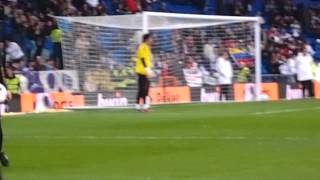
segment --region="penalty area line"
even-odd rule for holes
[[[273,111],[268,111],[256,112],[252,114],[254,115],[261,115],[276,114],[288,113],[293,112],[300,112],[307,111],[320,110],[320,107],[314,107],[310,108],[299,108],[285,109]]]

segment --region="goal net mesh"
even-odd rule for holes
[[[254,100],[255,96],[254,90],[255,76],[255,31],[254,26],[255,22],[242,20],[225,20],[217,19],[150,16],[144,20],[143,15],[125,15],[123,16],[89,17],[57,17],[58,23],[63,33],[62,41],[64,64],[65,69],[78,70],[81,91],[85,94],[86,105],[95,106],[123,106],[135,103],[137,87],[137,82],[134,67],[137,47],[140,43],[144,32],[152,32],[154,39],[154,44],[152,48],[155,77],[151,78],[151,85],[150,96],[154,104],[165,103],[210,102],[231,101],[235,100],[234,83],[253,83],[251,87],[253,93],[245,95],[244,100]],[[228,52],[230,61],[232,65],[232,84],[224,87],[219,81],[219,77],[224,69],[218,69],[217,60],[224,52]]]

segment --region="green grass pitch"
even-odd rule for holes
[[[155,108],[153,112],[145,114],[139,113],[132,110],[96,110],[49,114],[37,114],[11,117],[7,117],[3,120],[6,136],[6,150],[11,159],[12,167],[2,169],[3,180],[172,180],[320,180],[320,102],[313,100],[288,102],[271,102],[228,104],[197,104],[160,106]]]

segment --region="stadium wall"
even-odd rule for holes
[[[135,103],[131,100],[135,99],[136,94],[136,90],[120,89],[107,91],[87,92],[83,93],[79,91],[80,87],[77,71],[61,70],[59,71],[51,71],[27,72],[20,76],[21,81],[22,93],[18,95],[14,95],[12,100],[8,104],[7,112],[40,112],[54,109],[56,110],[77,107],[96,107],[100,108],[111,107],[123,107]],[[207,103],[220,102],[220,87],[216,85],[207,85],[201,87],[175,86],[152,87],[149,94],[152,100],[152,104],[172,104],[198,102]],[[299,83],[290,83],[286,81],[277,80],[280,82],[266,82],[261,84],[261,100],[276,101],[281,99],[292,100],[303,98],[301,86]],[[232,90],[233,98],[235,102],[243,102],[255,100],[255,86],[251,83],[234,83]],[[320,82],[315,81],[315,92],[316,98],[320,99]],[[278,77],[275,79],[282,79]]]
[[[112,107],[121,107],[131,105],[133,103],[128,100],[135,96],[136,91],[118,90],[107,92],[101,92],[81,93],[76,91],[78,83],[77,82],[69,83],[73,81],[77,81],[77,78],[72,78],[75,72],[55,71],[53,72],[46,72],[47,76],[46,81],[43,80],[35,81],[29,78],[27,86],[34,92],[23,93],[20,95],[14,96],[12,101],[9,104],[8,112],[23,112],[27,113],[32,112],[41,112],[51,110],[56,110],[67,109],[77,107],[95,107],[99,108]],[[219,102],[220,92],[219,86],[212,86],[193,88],[186,86],[178,86],[174,87],[151,88],[150,95],[153,101],[152,104],[171,104],[196,102],[209,103]],[[270,83],[262,83],[261,88],[262,89],[261,100],[272,101],[276,101],[282,99],[291,100],[303,98],[301,87],[298,83],[280,83],[272,82]],[[254,100],[255,96],[254,92],[254,84],[248,83],[237,83],[233,85],[233,94],[235,102],[245,102]],[[315,90],[316,98],[320,99],[320,82],[315,82]],[[88,97],[94,97],[94,101],[88,99]],[[39,88],[34,88],[36,83]],[[64,77],[62,81],[57,79]],[[60,75],[62,74],[66,75],[66,77]],[[42,74],[41,72],[37,74]]]

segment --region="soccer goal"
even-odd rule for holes
[[[85,96],[86,106],[105,107],[126,106],[135,103],[137,86],[136,76],[134,71],[135,53],[144,33],[152,33],[154,38],[154,44],[152,48],[155,77],[151,79],[150,95],[153,104],[166,104],[179,103],[202,102],[251,101],[270,98],[261,94],[261,34],[259,17],[243,17],[199,15],[151,12],[144,12],[140,14],[115,16],[83,17],[57,17],[58,24],[63,33],[62,38],[64,65],[66,69],[78,70],[81,91]]]

